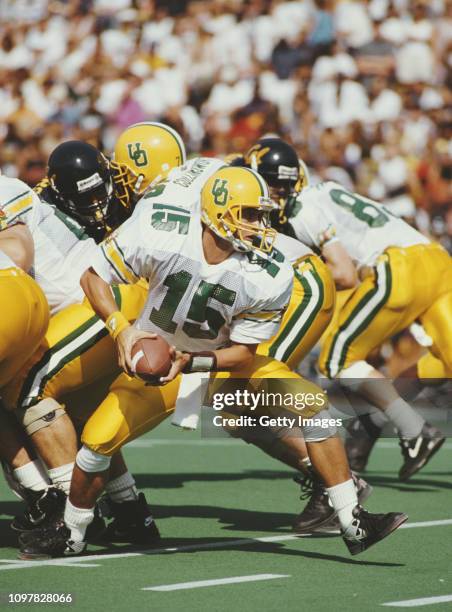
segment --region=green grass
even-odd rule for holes
[[[134,608],[180,610],[278,610],[373,610],[385,602],[452,594],[451,550],[452,525],[403,529],[358,557],[350,557],[341,539],[337,535],[283,539],[291,534],[290,523],[301,507],[298,488],[291,480],[292,472],[252,447],[233,440],[201,441],[198,433],[183,432],[165,423],[155,431],[139,441],[140,446],[126,447],[126,458],[155,513],[163,538],[160,548],[193,546],[191,550],[150,552],[136,556],[77,561],[75,566],[59,566],[29,562],[16,570],[7,562],[0,563],[0,590],[4,609],[35,607],[52,609],[66,607],[72,610],[126,610]],[[401,457],[394,441],[386,441],[374,453],[366,477],[374,487],[374,494],[366,505],[372,511],[402,510],[408,513],[411,522],[452,519],[451,472],[452,448],[449,441],[428,466],[407,485],[401,485],[396,478]],[[290,576],[272,580],[168,592],[142,591],[143,587],[255,574],[282,574]],[[0,487],[0,538],[2,560],[17,560],[14,534],[7,528],[12,515],[20,511],[20,505],[3,482]],[[39,604],[8,606],[3,603],[8,592],[74,593],[75,603],[71,605]],[[119,546],[104,548],[90,546],[90,554],[119,554],[138,550]],[[451,603],[435,605],[436,609],[446,609]],[[277,539],[261,542],[254,540],[261,537]],[[147,449],[141,445],[153,442]],[[98,567],[82,567],[94,563]]]

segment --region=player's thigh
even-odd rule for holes
[[[324,263],[317,256],[311,256],[300,263],[294,273],[294,284],[291,299],[278,332],[272,339],[258,346],[258,354],[269,356],[284,362],[291,368],[295,368],[316,344],[332,318],[335,300],[335,291],[333,279]]]
[[[438,298],[432,305],[420,318],[426,332],[433,339],[433,353],[441,360],[448,375],[452,374],[452,291]]]
[[[89,303],[85,301],[81,304],[74,304],[56,314],[51,320],[44,342],[35,356],[35,361],[22,380],[20,390],[16,387],[14,400],[25,406],[33,405],[45,397],[59,398],[64,394],[73,392],[105,377],[118,375],[120,370],[117,362],[116,347],[103,322],[96,314]],[[135,285],[121,285],[113,287],[113,292],[118,308],[130,322],[135,320],[141,311],[147,292],[146,286],[140,282]]]
[[[256,356],[253,363],[239,374],[234,372],[219,372],[212,375],[209,386],[209,397],[212,398],[215,393],[219,393],[223,396],[228,393],[234,393],[247,390],[251,393],[256,393],[263,399],[259,403],[261,412],[266,414],[269,412],[275,416],[286,411],[309,418],[328,407],[328,402],[325,392],[319,387],[290,369],[286,364],[265,356]],[[246,412],[246,406],[242,404]]]
[[[90,308],[83,304],[75,304],[61,311],[51,318],[48,330],[40,346],[30,361],[20,374],[13,388],[9,389],[7,395],[8,403],[27,407],[36,403],[45,397],[59,398],[62,394],[95,380],[116,367],[115,348],[102,321]]]
[[[122,373],[112,385],[107,396],[88,420],[82,432],[82,442],[91,449],[101,454],[112,455],[125,444],[157,426],[164,419],[173,412],[180,383],[180,377],[164,386],[146,386],[144,382],[136,378],[131,378]]]
[[[377,265],[375,274],[365,279],[357,288],[345,303],[333,327],[329,329],[328,335],[324,338],[319,363],[321,371],[331,377],[336,376],[340,370],[359,360],[365,360],[368,354],[385,340],[408,325],[412,320],[411,315],[403,308],[393,308],[390,304],[393,294],[394,281],[393,272],[388,258],[384,258]]]
[[[48,326],[49,318],[49,310],[47,301],[42,291],[35,281],[27,275],[18,271],[17,275],[11,276],[4,275],[0,276],[0,292],[2,304],[2,315],[0,319],[0,388],[5,385],[18,375],[20,371],[29,360],[40,344]]]
[[[452,378],[452,370],[447,370],[442,360],[429,352],[421,357],[417,363],[417,375],[419,379],[437,379],[442,380],[446,378]]]

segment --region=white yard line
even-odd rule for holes
[[[415,607],[429,605],[438,604],[452,601],[452,595],[445,595],[443,596],[436,596],[414,599],[409,600],[388,602],[381,604],[382,606],[401,607]]]
[[[404,524],[399,528],[411,528],[430,527],[443,526],[452,525],[452,519],[445,519],[443,520],[436,520],[432,521],[416,522],[411,523],[409,522]]]
[[[272,542],[281,542],[294,540],[306,537],[309,538],[309,534],[303,535],[289,534],[285,535],[267,536],[255,538],[246,538],[234,540],[218,541],[213,542],[171,547],[147,549],[139,552],[135,552],[111,554],[99,554],[76,557],[33,561],[9,560],[4,559],[0,560],[0,571],[29,568],[33,568],[51,565],[75,567],[83,566],[84,562],[98,561],[112,559],[169,553],[173,553],[203,550],[227,548],[234,546],[245,546],[259,542],[263,543]],[[452,519],[407,523],[401,526],[400,529],[413,528],[432,527],[452,525]]]
[[[216,439],[212,438],[194,439],[166,439],[139,439],[131,442],[127,445],[126,449],[136,449],[149,448],[157,446],[164,446],[168,445],[181,446],[235,446],[241,444],[241,440],[236,440],[228,438],[220,438]],[[376,443],[376,448],[399,449],[399,443],[395,438],[394,441],[390,440],[381,440]],[[441,450],[452,450],[452,443],[446,441],[441,448]],[[252,448],[252,446],[249,447],[241,445],[245,448]],[[184,433],[183,431],[180,436],[183,437]]]
[[[258,575],[239,576],[227,578],[206,580],[172,584],[147,587],[142,588],[141,590],[150,591],[170,591],[190,589],[214,586],[239,583],[260,581],[281,578],[291,577],[290,575],[272,574],[256,574]]]

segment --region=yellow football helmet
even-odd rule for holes
[[[295,187],[295,191],[298,193],[310,184],[310,177],[308,168],[305,162],[300,158],[298,158],[299,166],[299,178]]]
[[[114,179],[116,184],[119,198],[124,206],[129,207],[132,200],[138,199],[149,185],[165,179],[172,168],[182,165],[186,162],[186,153],[184,144],[179,134],[170,126],[156,122],[143,122],[132,125],[122,132],[115,145],[114,152],[114,158],[111,165],[115,173]]]
[[[267,185],[261,176],[256,172],[247,168],[226,166],[221,168],[211,176],[204,186],[201,192],[201,199],[202,221],[218,236],[232,243],[235,250],[243,252],[257,249],[266,252],[270,252],[276,237],[276,231],[270,227],[269,213],[277,209],[277,205],[270,199]]]

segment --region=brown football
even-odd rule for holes
[[[171,367],[170,346],[165,339],[158,335],[155,339],[151,338],[144,338],[137,341],[132,348],[132,361],[133,369],[138,377],[150,384],[159,384],[159,378],[167,375]]]

